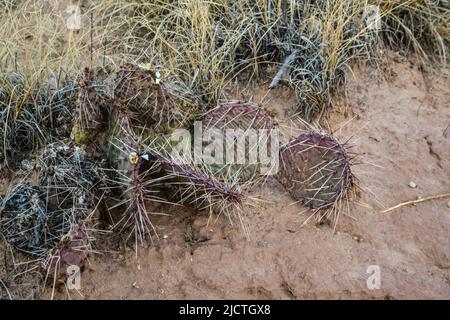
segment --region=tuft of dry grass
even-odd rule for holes
[[[379,0],[373,2],[380,6],[383,22],[383,29],[381,36],[384,44],[388,47],[397,50],[401,50],[406,54],[411,52],[415,53],[420,57],[426,60],[438,58],[444,65],[447,61],[448,57],[448,49],[450,38],[450,3],[446,0],[438,0],[434,1],[426,0],[388,1]]]

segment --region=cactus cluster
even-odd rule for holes
[[[188,117],[181,115],[186,112],[194,114],[201,109],[201,103],[195,104],[195,99],[184,99],[176,84],[166,85],[160,78],[160,74],[145,67],[132,64],[125,64],[117,71],[113,85],[113,95],[109,97],[110,106],[106,120],[109,128],[103,137],[109,147],[102,150],[111,168],[112,176],[112,188],[119,189],[118,200],[109,209],[122,208],[123,218],[118,222],[123,228],[130,229],[136,241],[143,243],[146,237],[156,233],[149,216],[152,212],[152,207],[159,203],[170,203],[174,202],[192,205],[199,209],[207,209],[223,212],[229,212],[231,207],[241,202],[239,192],[219,181],[212,175],[207,173],[204,166],[187,163],[181,165],[169,156],[159,142],[167,140],[162,133],[174,126],[180,127]],[[96,109],[90,113],[98,115],[102,105],[92,104]],[[100,101],[96,97],[91,97],[89,101]],[[89,108],[77,108],[86,113]],[[97,89],[93,94],[100,94]],[[76,119],[83,119],[78,115]]]
[[[36,103],[33,108],[46,107],[41,110],[30,110],[32,102],[19,105],[9,103],[0,116],[13,119],[1,128],[3,135],[9,138],[16,135],[15,139],[2,139],[10,143],[2,149],[18,144],[28,145],[35,139],[46,141],[46,145],[21,162],[20,183],[16,181],[0,201],[0,226],[6,240],[17,249],[43,260],[42,265],[53,279],[65,274],[67,266],[74,264],[81,266],[91,248],[94,210],[101,199],[109,211],[115,210],[122,215],[113,225],[129,231],[137,246],[157,234],[150,215],[164,204],[180,204],[238,219],[246,233],[246,225],[243,219],[244,189],[260,180],[262,173],[260,154],[252,161],[249,152],[255,148],[271,149],[272,144],[278,145],[278,141],[272,141],[271,131],[277,126],[264,109],[251,102],[230,101],[222,104],[199,117],[203,108],[201,100],[186,97],[175,83],[163,83],[159,74],[146,67],[125,63],[111,78],[113,83],[106,84],[99,80],[99,74],[91,68],[86,68],[72,91],[57,91],[58,99],[51,103]],[[328,209],[343,198],[353,183],[349,158],[344,146],[331,136],[314,132],[302,134],[279,150],[280,167],[276,177],[299,202],[318,211]],[[194,119],[202,119],[203,130],[216,129],[227,139],[229,129],[236,131],[233,139],[244,138],[245,160],[229,163],[207,163],[177,156],[171,140],[166,135],[173,128],[185,127]],[[52,121],[60,121],[67,111],[72,122],[71,141],[65,129],[65,140],[56,142],[40,126],[53,131]],[[24,96],[24,81],[21,87],[3,84],[0,88],[0,101],[4,106],[15,90]],[[266,132],[255,141],[246,136],[254,130],[257,134]],[[43,115],[44,110],[55,112],[50,118]],[[34,117],[27,128],[21,128],[28,122],[28,116]],[[37,131],[42,137],[28,136]],[[330,211],[319,214],[320,219]],[[12,155],[4,153],[4,160]],[[63,102],[69,96],[70,103]],[[14,89],[5,90],[9,86]]]

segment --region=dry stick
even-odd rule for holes
[[[94,17],[93,15],[93,11],[91,11],[90,20],[90,65],[91,69],[93,65],[93,21]]]
[[[412,204],[416,204],[431,200],[438,199],[442,199],[448,197],[450,197],[450,193],[446,193],[448,194],[441,194],[430,196],[423,198],[415,200],[413,200],[401,203],[393,207],[381,211],[381,213],[386,213],[402,207],[405,206]]]
[[[269,86],[269,89],[271,89],[277,86],[282,77],[287,73],[288,69],[293,62],[296,56],[297,52],[296,50],[290,54],[285,60]]]
[[[10,300],[14,300],[13,299],[8,289],[8,288],[2,280],[1,278],[0,281],[0,285],[1,283],[4,288]]]

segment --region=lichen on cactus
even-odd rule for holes
[[[304,205],[313,209],[318,213],[322,209],[330,209],[346,196],[353,184],[354,179],[351,169],[350,159],[344,145],[332,136],[316,132],[304,132],[280,149],[280,170],[276,176],[278,180],[289,192],[293,197]],[[328,218],[335,210],[322,210],[318,217],[319,222],[324,218]]]

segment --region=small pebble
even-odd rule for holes
[[[134,282],[133,282],[132,286],[134,287],[132,288],[139,289],[140,288],[136,281]]]
[[[409,187],[414,188],[418,187],[416,186],[418,185],[414,182],[413,181],[409,182]]]
[[[450,201],[447,202],[447,207],[450,208]]]

